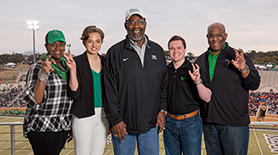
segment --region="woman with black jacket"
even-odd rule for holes
[[[71,95],[74,100],[71,111],[73,115],[72,122],[72,127],[73,135],[75,143],[75,153],[78,155],[94,155],[103,154],[105,147],[109,124],[106,118],[103,107],[104,98],[103,75],[103,67],[104,57],[99,55],[98,52],[100,49],[103,42],[104,35],[103,31],[95,26],[89,26],[84,29],[81,38],[82,42],[86,49],[84,53],[74,58],[76,62],[77,68],[77,74],[76,72],[77,79],[73,85],[70,85],[71,91]]]

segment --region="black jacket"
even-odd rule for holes
[[[159,45],[149,40],[148,40],[145,53],[144,64],[143,68],[139,57],[136,51],[130,46],[130,40],[127,38],[112,46],[108,51],[106,57],[106,63],[104,73],[105,87],[107,98],[107,102],[104,108],[108,119],[113,126],[122,121],[126,124],[127,132],[131,134],[137,134],[147,132],[156,125],[156,116],[161,109],[166,110],[167,86],[167,71],[165,58],[163,50]]]
[[[203,119],[205,123],[214,123],[223,125],[236,126],[247,126],[250,122],[248,104],[249,94],[249,90],[254,90],[258,88],[260,84],[260,77],[252,62],[249,57],[245,56],[246,62],[250,69],[250,74],[244,79],[238,69],[233,66],[231,60],[235,58],[235,53],[234,49],[227,45],[224,50],[222,50],[218,57],[215,68],[213,77],[212,82],[210,82],[209,69],[208,54],[208,50],[197,58],[196,62],[200,67],[201,77],[204,83],[204,85],[211,89],[212,93],[211,101],[206,104],[200,104],[201,108],[201,112]]]
[[[71,91],[70,93],[73,99],[74,99],[71,111],[74,115],[80,118],[91,116],[95,114],[94,107],[94,95],[93,80],[93,76],[91,70],[86,52],[84,52],[84,53],[74,58],[75,61],[77,66],[77,77],[79,84],[78,89],[75,91]],[[102,93],[103,99],[105,95],[103,84],[104,86],[103,79],[103,73],[101,79],[102,85]],[[99,55],[101,59],[101,62],[104,69],[104,57]],[[105,102],[105,99],[102,101]]]

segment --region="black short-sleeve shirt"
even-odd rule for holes
[[[171,114],[179,115],[182,114],[186,114],[194,111],[198,109],[199,109],[199,103],[201,99],[199,97],[196,85],[189,75],[188,70],[192,70],[192,66],[190,62],[186,59],[184,63],[177,69],[174,68],[173,62],[168,65],[168,82],[169,80],[168,87],[168,94],[167,111]]]

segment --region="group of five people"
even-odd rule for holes
[[[186,42],[182,37],[175,35],[168,41],[169,54],[172,59],[171,63],[166,66],[165,54],[162,47],[149,39],[145,32],[147,21],[142,11],[136,8],[131,8],[126,13],[124,26],[127,32],[126,38],[112,46],[104,57],[98,54],[104,39],[104,32],[95,26],[89,26],[85,28],[80,38],[86,49],[84,53],[73,58],[69,50],[66,56],[65,51],[66,40],[63,33],[58,30],[50,30],[45,37],[45,46],[48,53],[42,56],[41,60],[32,65],[27,75],[27,89],[25,98],[27,102],[27,113],[24,120],[24,134],[29,140],[35,154],[58,155],[69,137],[74,136],[75,154],[82,155],[98,155],[103,153],[105,147],[107,134],[111,129],[114,152],[117,155],[127,155],[134,154],[136,146],[140,155],[159,155],[159,133],[163,132],[165,150],[167,155],[191,154],[192,155],[201,154],[201,148],[202,130],[204,135],[208,155],[221,154],[237,155],[247,154],[249,135],[248,91],[258,89],[260,82],[260,77],[251,60],[245,56],[243,51],[230,47],[226,41],[227,37],[224,25],[220,23],[213,23],[208,27],[207,36],[209,47],[193,64],[185,57],[186,49]]]

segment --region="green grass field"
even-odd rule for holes
[[[278,154],[278,130],[273,130],[272,131],[273,127],[270,126],[269,125],[269,129],[253,129],[253,127],[250,127],[250,133],[249,148],[248,155],[273,155]],[[16,154],[21,155],[31,155],[33,154],[31,148],[31,147],[27,139],[23,137],[22,130],[22,126],[18,124],[15,128],[16,134],[15,132],[16,146]],[[2,126],[4,125],[0,126],[0,154],[3,155],[8,155],[11,153],[10,132],[10,126]],[[67,144],[66,143],[65,149],[62,150],[61,155],[74,155],[74,143],[73,141]],[[20,117],[0,117],[0,122],[22,122],[24,118]],[[104,152],[105,155],[113,155],[113,148],[111,143],[106,145],[106,148]],[[162,135],[160,135],[160,154],[163,155],[165,154]],[[202,155],[206,155],[205,147],[203,141],[202,144]],[[268,144],[264,135],[267,135],[269,143],[273,143],[272,144]],[[273,151],[277,151],[276,153],[272,152],[269,146],[270,145]],[[274,127],[276,129],[278,127]]]

